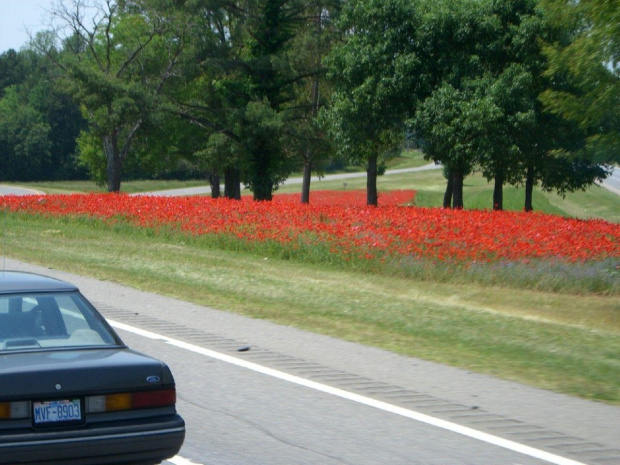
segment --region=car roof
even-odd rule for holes
[[[15,271],[0,271],[0,294],[8,294],[24,292],[77,291],[78,289],[75,285],[53,278],[37,274]]]

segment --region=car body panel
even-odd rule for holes
[[[36,438],[31,434],[14,435],[0,434],[0,464],[5,465],[27,464],[32,465],[44,464],[49,465],[78,465],[129,464],[133,465],[158,463],[164,458],[169,458],[177,454],[184,439],[185,426],[181,416],[174,414],[111,426],[104,423],[95,427],[81,429],[77,431],[44,431],[36,434]]]
[[[9,293],[35,292],[56,291],[77,291],[78,289],[75,285],[53,278],[36,274],[12,271],[0,271],[0,294]]]
[[[0,378],[2,382],[0,397],[5,400],[27,397],[31,398],[54,394],[53,398],[76,394],[104,394],[111,391],[161,388],[163,384],[174,385],[169,369],[160,362],[126,348],[110,349],[97,349],[87,348],[79,350],[36,351],[16,353],[0,353]],[[157,384],[147,381],[150,376],[156,376],[161,380]],[[56,389],[56,385],[60,385],[60,389]]]

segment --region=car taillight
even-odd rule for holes
[[[0,420],[22,419],[30,417],[30,401],[19,401],[17,402],[0,402]]]
[[[98,413],[139,409],[163,407],[176,405],[176,390],[173,388],[162,390],[137,392],[129,393],[121,393],[98,396],[90,396],[86,398],[87,413]]]
[[[175,389],[169,389],[167,390],[151,391],[141,392],[133,394],[133,409],[160,407],[175,405],[176,401],[176,393]]]

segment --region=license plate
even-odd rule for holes
[[[35,425],[45,425],[79,421],[82,421],[82,414],[81,403],[79,399],[56,400],[37,402],[33,402],[33,416]]]

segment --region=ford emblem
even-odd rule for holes
[[[146,381],[149,383],[156,383],[160,382],[160,377],[153,375],[148,377],[147,376]]]

